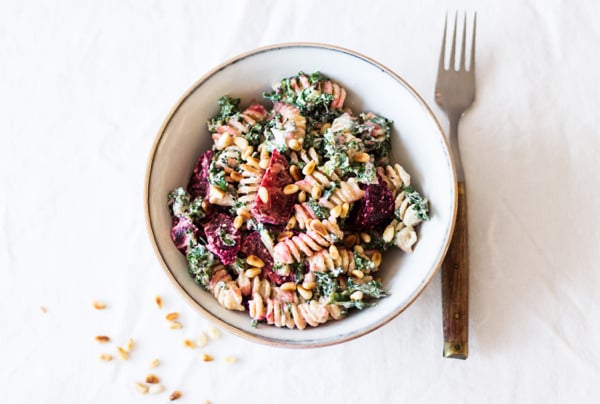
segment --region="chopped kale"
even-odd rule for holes
[[[208,182],[226,193],[228,189],[228,184],[225,178],[225,170],[221,169],[216,166],[216,160],[218,157],[217,153],[213,158],[209,168],[208,178]]]
[[[329,218],[330,214],[330,210],[327,208],[320,206],[315,200],[310,199],[306,203],[308,206],[318,219],[323,220]]]
[[[223,96],[218,100],[218,104],[220,108],[219,113],[214,117],[208,121],[208,127],[210,132],[215,132],[217,127],[225,124],[234,116],[239,113],[240,98],[232,98],[228,96]]]
[[[404,186],[403,189],[409,201],[409,203],[415,211],[417,215],[420,219],[425,221],[429,220],[428,209],[428,203],[426,199],[417,191],[411,186]],[[398,216],[399,212],[395,215],[400,219]]]
[[[371,260],[367,257],[363,256],[356,252],[353,253],[356,269],[360,270],[364,272],[369,272],[375,268],[375,266]]]
[[[219,237],[224,245],[230,247],[236,245],[236,241],[229,235],[227,231],[229,229],[221,227],[218,231],[219,235]]]
[[[204,244],[198,243],[197,245],[190,249],[186,257],[188,262],[189,272],[195,281],[202,286],[207,287],[211,277],[213,268],[216,262],[216,257],[207,248]]]

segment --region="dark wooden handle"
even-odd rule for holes
[[[467,205],[465,183],[458,182],[458,201],[455,228],[447,254],[442,265],[442,301],[444,345],[443,356],[449,358],[466,359],[468,355],[468,284],[469,272],[468,249]]]

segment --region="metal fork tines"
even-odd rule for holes
[[[445,66],[448,23],[446,16],[435,91],[435,101],[444,110],[449,120],[450,128],[448,139],[455,163],[457,180],[457,210],[454,231],[448,252],[442,265],[442,296],[444,339],[444,357],[466,359],[468,355],[468,244],[466,190],[465,177],[458,142],[458,123],[463,114],[472,104],[475,98],[475,48],[476,14],[474,15],[470,53],[470,63],[466,67],[467,32],[467,17],[465,12],[458,68],[456,68],[456,58],[457,14],[454,19],[454,29],[452,34],[450,54],[448,67]]]

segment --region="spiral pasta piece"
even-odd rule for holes
[[[317,251],[327,248],[334,243],[343,237],[343,233],[337,224],[328,220],[328,219],[321,221],[315,219],[308,223],[306,233],[300,233],[295,236],[279,242],[274,246],[273,257],[276,263],[289,264],[301,261],[303,256],[311,257]]]
[[[247,133],[252,126],[258,122],[263,121],[267,116],[268,112],[260,103],[253,103],[242,112],[238,114],[236,114],[228,120],[226,124],[216,126],[216,131],[212,135],[215,145],[218,149],[222,149],[232,143],[234,138],[239,137]]]
[[[207,286],[209,290],[217,300],[221,306],[230,310],[245,311],[244,307],[242,304],[242,293],[237,283],[232,278],[224,266],[221,265],[214,268],[211,278]]]

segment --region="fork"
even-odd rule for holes
[[[458,142],[458,124],[463,114],[473,103],[475,96],[475,50],[476,14],[474,14],[470,56],[470,62],[467,69],[465,60],[467,17],[465,12],[462,34],[462,41],[458,70],[455,66],[457,23],[457,14],[455,17],[448,68],[445,67],[446,36],[448,29],[448,17],[446,16],[435,91],[435,100],[448,117],[450,129],[448,137],[451,151],[455,160],[457,183],[457,213],[454,231],[447,254],[442,265],[442,302],[444,343],[442,356],[449,358],[466,359],[468,355],[468,282],[469,270],[466,184]]]

